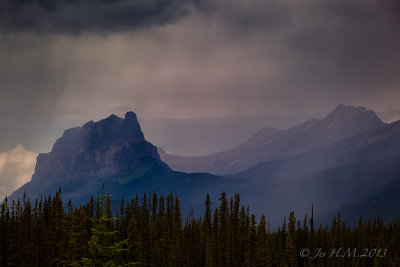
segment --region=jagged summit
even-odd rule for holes
[[[384,124],[383,122],[377,115],[373,110],[369,110],[364,107],[358,107],[350,105],[340,104],[324,118],[326,119],[324,120],[343,120],[341,121],[352,120],[357,119],[362,117],[366,119],[370,120],[371,123],[375,123],[380,125]]]
[[[137,117],[135,112],[131,111],[127,112],[125,115],[125,119],[128,120],[132,120],[137,121]]]
[[[52,152],[76,153],[85,149],[93,149],[102,146],[125,142],[129,142],[140,139],[145,140],[139,123],[134,112],[127,112],[124,119],[119,117],[114,114],[105,119],[95,122],[91,121],[85,124],[81,127],[77,127],[65,130],[63,136],[57,140],[53,147]]]
[[[350,129],[355,129],[359,132],[364,132],[364,131],[380,127],[386,125],[377,115],[373,110],[369,110],[364,107],[356,107],[356,106],[340,104],[331,112],[323,119],[320,121],[323,126],[330,128],[336,128],[335,131],[345,132]]]
[[[350,105],[340,104],[335,108],[324,118],[327,119],[348,119],[352,117],[362,113],[367,112],[367,109],[364,107],[358,107]]]
[[[140,125],[134,112],[127,112],[124,119],[113,115],[97,122],[90,121],[82,126],[66,130],[61,138],[56,141],[51,152],[38,155],[34,176],[33,174],[32,181],[79,181],[83,179],[99,180],[120,175],[129,175],[138,171],[149,170],[153,168],[169,169],[167,165],[162,162],[156,148],[150,143],[146,141],[142,132]]]

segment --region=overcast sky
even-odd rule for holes
[[[385,121],[400,120],[400,33],[400,0],[192,0],[25,0],[25,1],[0,1],[0,152],[23,151],[17,144],[22,144],[28,153],[47,152],[65,128],[79,125],[90,119],[100,119],[112,113],[120,115],[129,110],[134,110],[141,121],[147,139],[173,152],[188,154],[203,154],[228,147],[247,138],[262,126],[285,128],[307,119],[323,117],[339,103],[365,106],[376,111]]]

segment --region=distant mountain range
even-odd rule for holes
[[[400,200],[400,121],[389,124],[384,123],[374,112],[363,107],[357,107],[340,104],[324,118],[319,120],[313,119],[292,128],[284,130],[264,128],[247,141],[232,149],[211,155],[198,157],[187,157],[168,154],[161,150],[161,158],[172,168],[189,172],[197,172],[201,171],[244,178],[247,182],[247,187],[241,189],[242,198],[259,213],[273,214],[274,219],[286,216],[291,209],[303,214],[309,212],[313,202],[321,219],[328,221],[334,213],[342,212],[349,222],[356,223],[360,216],[372,217],[379,213],[388,218],[400,217],[400,208],[396,205]]]
[[[235,175],[253,181],[257,186],[247,190],[243,195],[255,206],[259,206],[254,200],[255,195],[263,196],[263,206],[258,209],[265,209],[268,204],[275,215],[281,210],[295,209],[305,211],[305,204],[312,202],[321,204],[321,213],[326,213],[326,218],[330,217],[333,211],[345,213],[354,223],[360,215],[373,216],[377,213],[383,213],[392,218],[400,216],[400,208],[392,202],[397,193],[397,201],[400,201],[400,189],[398,185],[400,181],[400,120],[326,146],[284,159],[267,162]],[[272,195],[279,191],[280,196]],[[285,200],[279,202],[279,197]],[[391,195],[390,201],[386,196]]]
[[[223,191],[241,193],[242,200],[258,213],[265,213],[273,224],[293,210],[300,214],[309,213],[312,203],[321,221],[328,220],[337,212],[342,212],[349,222],[356,222],[360,215],[371,217],[379,212],[386,218],[392,219],[400,216],[400,209],[397,204],[400,200],[400,121],[388,124],[381,121],[374,112],[362,107],[339,105],[323,119],[313,119],[292,128],[284,130],[264,128],[247,141],[232,149],[211,155],[199,157],[187,157],[169,154],[145,140],[135,113],[129,111],[123,119],[114,115],[98,122],[90,122],[80,127],[66,130],[61,138],[57,140],[51,152],[39,155],[33,179],[13,193],[9,199],[21,198],[25,191],[30,197],[38,197],[53,193],[61,186],[66,199],[71,199],[76,203],[87,200],[93,193],[98,193],[103,182],[115,200],[132,198],[144,192],[153,191],[166,194],[171,192],[180,196],[187,209],[191,205],[196,207],[201,205],[207,192],[216,198]]]
[[[205,172],[224,175],[236,173],[250,168],[264,162],[282,159],[309,151],[340,141],[349,137],[381,127],[385,125],[373,111],[360,107],[347,106],[342,104],[337,107],[323,119],[319,120],[313,119],[292,128],[285,130],[280,130],[269,128],[264,128],[247,141],[234,148],[218,153],[206,156],[191,157],[168,154],[160,148],[159,150],[162,160],[168,164],[172,169],[188,172]]]

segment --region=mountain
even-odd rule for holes
[[[46,183],[61,182],[73,182],[85,179],[92,182],[106,178],[124,175],[134,175],[137,173],[144,173],[149,170],[168,171],[169,167],[161,161],[156,148],[150,143],[146,141],[142,132],[135,113],[129,111],[123,119],[113,115],[96,123],[92,121],[87,123],[82,127],[78,127],[66,130],[61,138],[57,140],[51,152],[44,154],[38,156],[34,175],[32,177],[32,182]]]
[[[67,130],[55,143],[51,152],[39,155],[32,180],[11,194],[10,200],[22,198],[25,192],[29,197],[34,198],[53,194],[61,186],[65,200],[72,199],[75,204],[85,202],[94,194],[99,194],[104,183],[107,192],[111,194],[116,204],[122,198],[131,199],[142,193],[151,191],[161,194],[175,193],[182,201],[182,208],[188,211],[191,206],[201,212],[205,195],[209,193],[214,200],[218,199],[218,195],[225,190],[228,194],[238,191],[244,203],[252,208],[258,214],[264,213],[272,225],[279,223],[281,218],[294,209],[300,218],[304,213],[309,213],[313,202],[316,216],[321,223],[329,222],[331,216],[338,212],[342,212],[349,222],[356,222],[359,215],[372,216],[381,211],[384,219],[393,219],[398,217],[398,209],[396,205],[400,200],[400,121],[388,124],[383,123],[374,112],[363,108],[340,105],[322,120],[312,120],[287,130],[280,130],[265,128],[246,142],[233,149],[207,157],[200,157],[204,161],[199,161],[196,166],[226,168],[222,171],[240,169],[241,171],[229,176],[221,176],[205,173],[188,173],[172,170],[163,160],[156,147],[145,139],[135,113],[129,111],[123,119],[113,115],[97,122],[89,122],[82,126]],[[191,164],[199,157],[194,157],[186,162]],[[230,165],[226,163],[234,158],[239,159]],[[251,165],[246,171],[241,169]]]
[[[297,155],[343,140],[352,136],[384,126],[385,124],[374,112],[363,107],[348,106],[340,104],[324,118],[319,120],[316,119],[310,120],[292,128],[284,130],[279,130],[268,128],[264,128],[247,141],[232,149],[211,155],[194,157],[189,157],[169,154],[164,151],[159,149],[162,160],[168,164],[173,169],[188,172],[205,172],[224,175],[236,173],[250,168],[264,162],[283,159]]]
[[[326,146],[285,159],[267,162],[235,175],[249,181],[253,185],[242,191],[242,198],[260,211],[268,210],[276,217],[283,216],[293,209],[299,212],[307,212],[312,202],[321,206],[319,213],[323,220],[330,220],[331,216],[338,212],[342,213],[348,222],[356,223],[361,215],[371,218],[379,212],[384,218],[393,219],[399,216],[398,209],[396,205],[400,200],[400,138],[400,120]]]
[[[400,154],[400,120],[369,131],[348,138],[332,144],[328,145],[294,156],[280,160],[271,161],[260,164],[243,172],[234,175],[237,176],[251,179],[266,180],[288,180],[303,176],[311,173],[328,169],[356,163],[377,160],[392,157]]]
[[[123,196],[128,199],[144,192],[153,191],[165,194],[175,193],[183,198],[188,197],[187,202],[194,205],[203,199],[207,193],[218,194],[223,190],[235,190],[237,179],[226,178],[207,174],[188,174],[171,170],[168,165],[162,162],[155,146],[145,140],[135,113],[127,112],[124,119],[113,115],[97,122],[88,122],[82,126],[66,130],[61,138],[56,141],[51,152],[39,155],[37,159],[36,168],[31,180],[13,193],[9,198],[10,200],[23,197],[24,191],[31,198],[45,196],[55,193],[61,185],[64,198],[73,200],[78,203],[85,201],[95,193],[100,192],[103,182],[107,191],[112,195],[114,200],[118,200]],[[226,187],[227,183],[233,185]],[[229,183],[224,180],[230,179]]]

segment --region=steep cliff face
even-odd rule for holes
[[[174,179],[177,175],[166,164],[162,162],[155,146],[145,140],[135,113],[127,112],[124,119],[113,115],[97,122],[90,121],[82,126],[66,130],[63,135],[55,143],[51,152],[38,155],[35,171],[30,182],[22,186],[11,195],[10,199],[21,198],[25,191],[29,197],[34,198],[52,194],[61,186],[66,199],[84,200],[89,196],[98,192],[104,182],[115,196],[125,195],[129,197],[144,190],[151,190],[153,186],[167,179]]]
[[[61,138],[57,140],[51,152],[39,155],[37,161],[35,172],[32,178],[32,183],[76,182],[87,180],[94,182],[98,180],[148,171],[153,168],[162,169],[169,169],[167,165],[161,162],[159,155],[155,146],[146,141],[142,132],[135,113],[129,111],[123,119],[113,115],[106,119],[96,122],[88,122],[84,126],[66,130]]]

